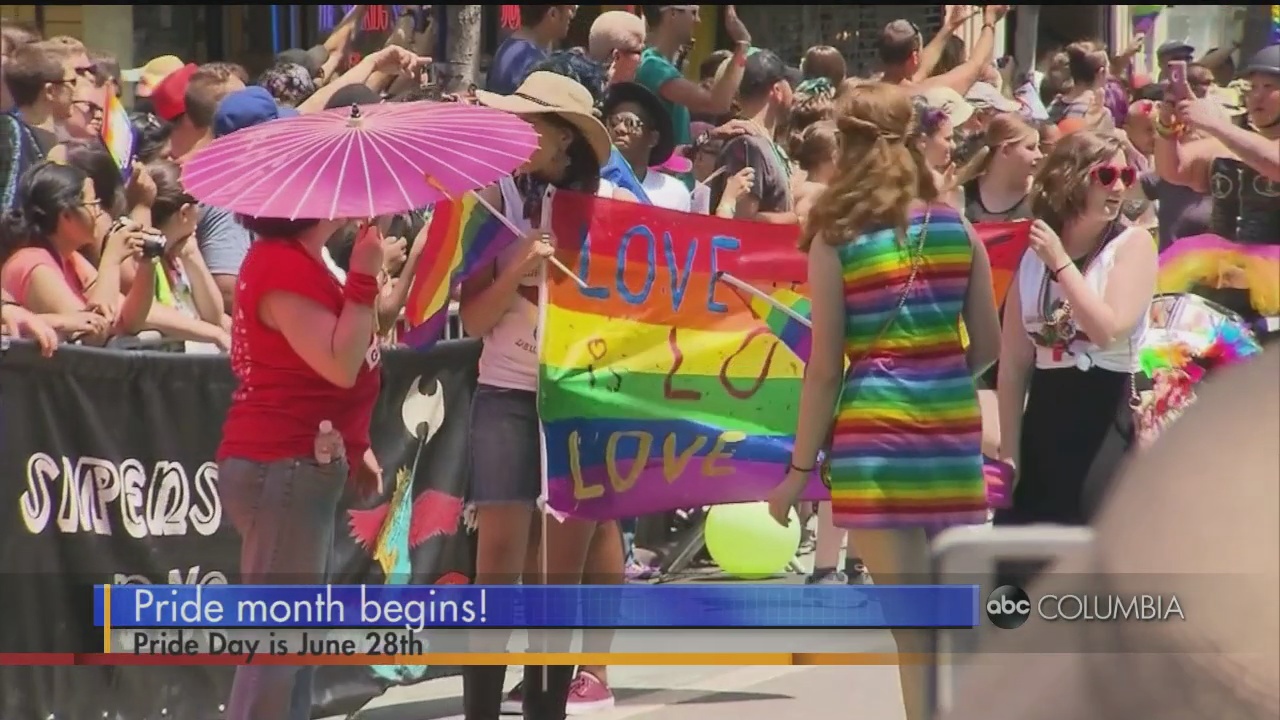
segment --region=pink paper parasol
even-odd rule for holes
[[[517,116],[485,107],[423,101],[342,108],[264,123],[217,139],[185,163],[181,179],[187,192],[203,203],[250,216],[295,219],[369,218],[417,209],[491,184],[522,165],[538,147],[538,137],[532,126]]]

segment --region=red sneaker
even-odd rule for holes
[[[591,673],[580,671],[572,683],[566,709],[568,715],[573,716],[582,715],[613,708],[615,704],[615,698],[608,685]]]

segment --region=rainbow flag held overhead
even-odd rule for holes
[[[515,234],[480,202],[471,191],[461,198],[435,204],[425,240],[426,245],[416,268],[406,305],[406,323],[411,328],[404,340],[407,345],[424,350],[439,339],[447,323],[450,295],[460,283],[478,269],[494,261],[500,252],[516,239]]]
[[[119,99],[114,94],[108,93],[106,99],[101,133],[104,144],[119,168],[124,172],[131,167],[134,157],[134,135],[128,113]]]
[[[551,199],[551,222],[557,241],[557,257],[588,286],[583,288],[562,272],[549,272],[539,331],[538,415],[542,425],[547,508],[558,515],[604,520],[699,506],[764,500],[777,484],[790,462],[805,366],[723,279],[730,276],[753,288],[803,287],[807,263],[796,247],[798,227],[722,219],[558,190]],[[811,501],[830,497],[816,472],[802,497]],[[778,326],[800,348],[804,341]]]

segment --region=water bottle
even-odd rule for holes
[[[315,460],[320,465],[327,465],[342,457],[344,448],[340,434],[335,431],[331,422],[327,420],[320,423],[315,442]]]

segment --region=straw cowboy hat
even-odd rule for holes
[[[604,165],[610,156],[612,145],[608,132],[595,115],[593,99],[589,91],[579,83],[567,77],[546,71],[538,71],[529,75],[514,93],[507,96],[479,89],[476,93],[476,98],[481,105],[519,115],[540,114],[555,114],[576,127],[590,146],[600,164]]]

